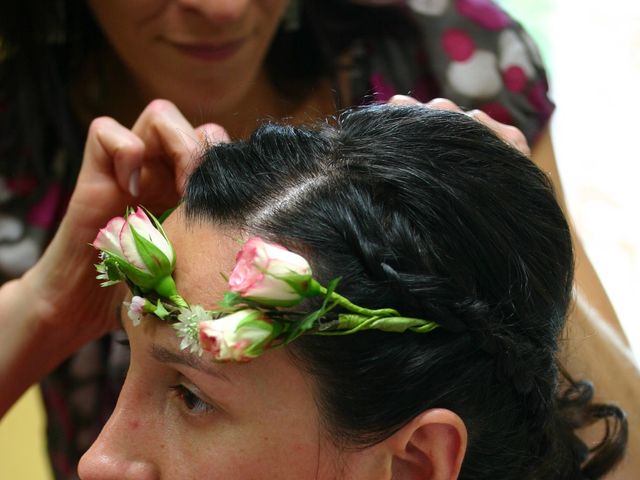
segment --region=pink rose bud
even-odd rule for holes
[[[153,218],[153,222],[142,208],[138,207],[135,212],[129,213],[126,217],[115,217],[99,232],[93,243],[94,247],[104,252],[107,257],[117,262],[118,267],[130,281],[145,291],[153,290],[169,299],[177,294],[171,275],[175,266],[175,252],[159,223]]]
[[[297,304],[303,299],[311,281],[312,273],[310,266],[305,258],[279,245],[265,241],[258,237],[253,237],[246,242],[236,258],[236,264],[229,278],[229,289],[245,298],[263,304],[273,306],[292,306]]]
[[[243,309],[227,316],[215,320],[203,321],[199,323],[199,338],[202,349],[211,353],[217,361],[247,361],[262,354],[267,347],[273,332],[273,326],[270,321],[266,320],[260,311],[248,309]]]
[[[126,222],[121,231],[119,239],[122,250],[126,259],[132,264],[141,270],[156,274],[156,270],[161,270],[166,274],[171,274],[173,270],[175,259],[173,247],[166,237],[163,231],[159,230],[142,208],[138,207],[135,212],[128,215]],[[133,233],[133,229],[141,237],[153,244],[159,251],[146,257],[146,253]]]

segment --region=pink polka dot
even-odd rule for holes
[[[55,214],[60,205],[60,200],[62,196],[62,190],[59,184],[52,184],[46,193],[29,211],[27,215],[27,222],[43,229],[50,229],[56,219],[56,215]]]
[[[384,78],[382,74],[378,73],[373,73],[370,77],[370,83],[373,90],[373,94],[375,101],[385,101],[389,100],[392,96],[396,94],[395,88]]]
[[[513,118],[509,110],[506,109],[502,104],[495,102],[491,102],[479,106],[479,109],[483,111],[493,118],[493,119],[506,124],[513,125]]]
[[[503,73],[503,78],[506,88],[511,91],[516,92],[522,92],[525,88],[527,84],[527,77],[525,71],[521,67],[513,65],[506,69]]]
[[[545,120],[549,118],[554,109],[553,103],[548,99],[547,94],[548,86],[545,81],[540,81],[529,91],[528,98],[529,101],[534,107],[537,110],[540,117]]]
[[[442,40],[444,50],[451,59],[458,62],[463,62],[469,59],[473,54],[475,50],[475,44],[472,38],[465,31],[458,29],[449,29],[443,33]]]
[[[456,0],[456,7],[459,13],[467,17],[482,27],[492,30],[500,30],[511,24],[511,20],[509,16],[489,0]]]

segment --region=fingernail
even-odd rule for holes
[[[140,169],[137,169],[132,172],[132,173],[129,180],[129,192],[132,196],[137,197],[139,194],[140,171]]]

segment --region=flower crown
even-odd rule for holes
[[[335,291],[340,279],[334,279],[324,286],[314,279],[310,266],[305,258],[279,245],[254,237],[246,241],[237,255],[235,267],[228,278],[228,289],[216,310],[205,310],[201,305],[191,305],[179,295],[172,274],[175,267],[175,252],[159,221],[152,215],[139,207],[135,211],[127,210],[125,216],[113,218],[98,234],[92,245],[101,251],[101,261],[96,267],[103,287],[125,281],[134,295],[128,306],[128,315],[136,327],[147,313],[172,323],[182,341],[180,347],[199,354],[206,350],[218,361],[247,361],[260,355],[268,349],[288,344],[303,334],[330,335],[343,335],[370,329],[392,332],[411,331],[421,333],[429,332],[438,326],[435,322],[402,316],[395,310],[390,308],[371,310],[354,304]],[[321,308],[310,312],[292,309],[311,296],[322,298]],[[328,317],[327,313],[340,306],[340,313]]]

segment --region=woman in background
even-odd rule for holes
[[[90,1],[4,2],[0,15],[4,59],[0,65],[0,94],[2,98],[0,156],[2,219],[0,270],[4,280],[18,276],[36,260],[56,228],[79,169],[84,133],[91,119],[105,114],[130,127],[149,100],[162,97],[174,101],[192,124],[215,122],[227,129],[233,138],[246,137],[265,116],[297,123],[335,112],[336,108],[390,98],[393,93],[410,93],[424,101],[445,95],[467,108],[482,108],[496,118],[517,125],[533,145],[533,159],[557,181],[547,126],[552,107],[546,96],[546,78],[530,40],[518,25],[490,2],[410,2],[379,7],[379,2],[253,0],[232,2],[204,1]],[[49,414],[49,446],[58,477],[72,476],[78,458],[96,435],[114,404],[126,358],[110,338],[84,349],[44,383],[44,398]],[[589,265],[578,246],[578,285],[604,316],[616,325],[615,318]],[[188,142],[189,129],[171,139],[175,147]],[[135,172],[127,189],[138,194],[140,180]],[[177,193],[152,203],[158,207],[174,203]],[[524,144],[517,132],[505,131],[515,144]],[[432,105],[457,108],[446,101],[437,100]],[[633,376],[633,367],[622,359],[621,364]],[[589,320],[577,311],[580,324]],[[490,123],[482,112],[474,115]],[[165,109],[163,102],[151,108]],[[579,354],[580,367],[587,364]]]

